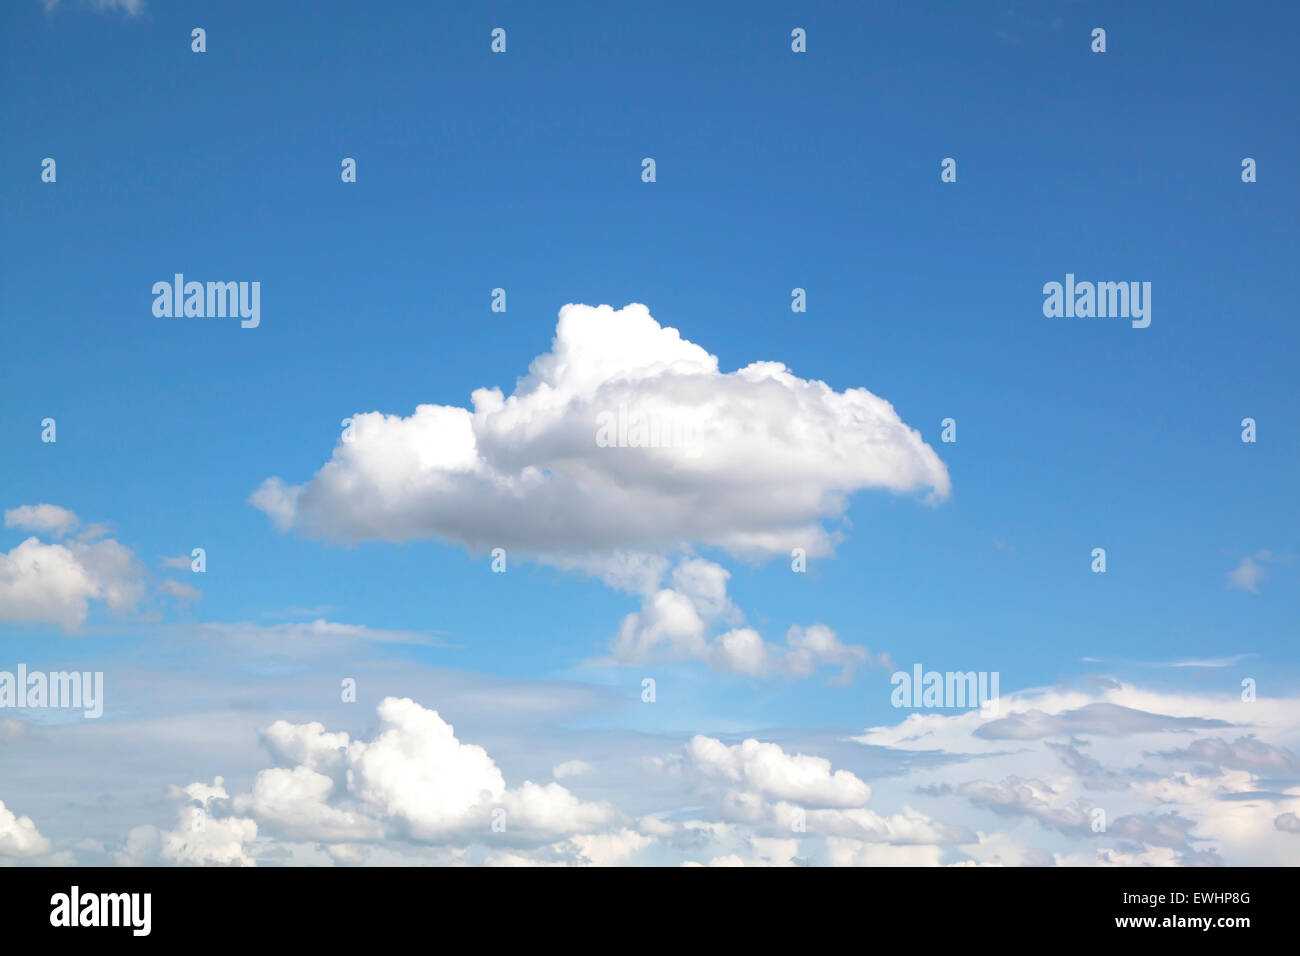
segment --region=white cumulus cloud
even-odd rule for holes
[[[510,788],[498,766],[484,748],[458,740],[453,727],[436,712],[409,699],[389,697],[379,704],[380,729],[371,740],[350,739],[346,733],[328,733],[321,723],[295,724],[278,720],[263,731],[263,739],[278,763],[290,765],[259,771],[250,793],[235,797],[233,807],[287,838],[340,844],[395,839],[438,845],[468,845],[479,842],[535,842],[596,832],[614,820],[611,806],[583,801],[557,782],[541,785],[528,781]],[[581,772],[584,768],[565,765],[566,771]]]
[[[801,379],[777,362],[756,362],[731,373],[720,372],[716,357],[656,321],[642,304],[619,309],[571,304],[562,308],[551,350],[536,358],[508,398],[499,388],[480,388],[471,395],[472,408],[421,404],[409,417],[372,412],[353,415],[352,431],[311,480],[298,486],[270,477],[249,498],[281,528],[338,541],[443,538],[480,550],[502,547],[554,559],[619,551],[662,553],[696,542],[721,546],[738,553],[828,552],[833,539],[821,523],[843,514],[849,494],[868,487],[941,499],[951,490],[947,470],[940,458],[885,400],[860,387],[838,392],[821,381]]]
[[[40,834],[32,820],[26,816],[18,816],[10,810],[0,800],[0,856],[25,858],[43,855],[51,851],[50,841]]]
[[[69,632],[78,629],[87,619],[90,600],[102,601],[110,610],[121,613],[133,609],[146,594],[145,575],[131,550],[111,538],[90,540],[83,534],[82,539],[47,543],[32,535],[8,552],[0,552],[0,623],[52,623]],[[22,506],[5,512],[5,525],[59,533],[78,525],[76,516],[55,505]]]

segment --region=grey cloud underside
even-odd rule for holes
[[[1056,752],[1063,764],[1077,775],[1086,788],[1093,790],[1121,790],[1129,787],[1130,783],[1122,774],[1104,767],[1099,761],[1084,752],[1076,745],[1047,743],[1048,748]],[[1142,772],[1145,777],[1155,776],[1147,772]]]
[[[1117,736],[1164,731],[1182,731],[1231,727],[1230,723],[1222,720],[1191,717],[1177,717],[1151,713],[1108,703],[1094,703],[1055,715],[1033,710],[992,721],[973,731],[973,736],[993,740],[1031,740],[1049,737],[1081,734],[1086,735]]]
[[[1287,750],[1248,736],[1230,742],[1216,738],[1201,738],[1194,741],[1185,749],[1160,752],[1159,756],[1173,760],[1183,759],[1211,764],[1217,767],[1251,771],[1300,773],[1300,758]]]

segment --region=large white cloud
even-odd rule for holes
[[[451,726],[436,713],[408,699],[387,699],[380,704],[379,712],[384,728],[372,742],[355,741],[348,750],[349,787],[364,801],[381,813],[406,825],[415,839],[435,840],[479,824],[486,831],[490,805],[499,800],[506,788],[503,775],[483,748],[458,741]]]
[[[408,418],[376,412],[355,415],[351,433],[309,483],[295,486],[271,477],[249,499],[280,527],[332,540],[443,538],[480,550],[499,547],[553,557],[616,551],[665,552],[696,541],[742,552],[828,551],[832,539],[820,522],[842,514],[849,494],[865,487],[944,498],[951,488],[945,464],[888,402],[860,387],[838,392],[821,382],[798,378],[777,362],[757,362],[731,373],[720,373],[717,358],[653,319],[644,305],[620,308],[567,305],[561,311],[552,350],[536,358],[509,398],[495,387],[473,391],[472,409],[421,404]]]

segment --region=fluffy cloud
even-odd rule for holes
[[[1026,715],[1038,729],[1046,716],[1058,739],[1033,735],[990,739],[975,734],[992,721],[970,714],[923,715],[938,723],[875,729],[870,751],[833,736],[796,748],[755,738],[729,742],[698,734],[666,757],[658,748],[622,755],[629,739],[584,751],[570,740],[548,762],[531,741],[502,745],[502,754],[528,751],[532,766],[553,767],[556,781],[510,780],[488,750],[463,740],[441,715],[408,699],[385,698],[376,729],[357,736],[314,722],[274,721],[261,734],[274,763],[254,775],[248,791],[230,798],[221,779],[175,791],[183,810],[172,832],[137,827],[120,854],[122,861],[243,865],[256,861],[357,864],[622,865],[690,862],[711,865],[1193,865],[1294,863],[1300,788],[1289,784],[1300,727],[1300,701],[1280,697],[1244,702],[1236,692],[1206,697],[1114,684],[1096,690],[1052,689],[1003,696],[1003,715]],[[205,808],[207,828],[193,833],[189,813]],[[723,615],[722,590],[704,588]],[[624,808],[594,802],[586,787]],[[1199,712],[1201,724],[1177,722]]]
[[[577,776],[587,774],[594,773],[594,767],[590,764],[581,760],[570,760],[557,765],[553,769],[553,776],[558,780],[567,777]]]
[[[103,531],[96,526],[77,539],[46,544],[33,535],[6,553],[0,551],[0,623],[52,623],[69,632],[78,629],[87,619],[90,600],[102,601],[110,610],[120,613],[133,609],[145,595],[145,576],[131,550],[110,538],[96,539]],[[5,525],[64,534],[80,524],[75,515],[57,506],[41,504],[5,511]]]
[[[888,402],[859,387],[838,393],[822,382],[800,379],[776,362],[757,362],[730,374],[719,371],[717,358],[656,321],[643,305],[617,309],[570,304],[561,310],[552,350],[536,358],[509,398],[496,388],[473,391],[471,408],[421,405],[407,418],[375,412],[355,415],[351,433],[309,483],[293,486],[271,477],[249,499],[281,528],[341,541],[444,538],[480,551],[497,546],[555,558],[616,551],[665,552],[696,542],[752,553],[829,550],[832,539],[820,522],[841,515],[852,492],[869,487],[945,498],[951,486],[944,464],[916,431],[904,424]]]
[[[584,802],[558,783],[541,785],[528,781],[517,787],[508,787],[501,771],[483,748],[457,740],[453,728],[435,712],[408,699],[384,698],[377,711],[382,725],[372,740],[351,740],[346,733],[328,733],[320,723],[297,724],[277,720],[262,733],[264,741],[276,760],[292,766],[262,770],[255,778],[251,793],[236,797],[233,806],[285,837],[339,844],[395,838],[430,844],[466,845],[481,842],[529,844],[598,831],[615,818],[609,805]],[[505,824],[503,833],[493,829],[497,821]]]
[[[17,816],[0,801],[0,856],[26,858],[44,855],[51,851],[50,841],[40,834],[32,820],[26,816]]]
[[[149,824],[131,829],[123,846],[113,854],[117,864],[126,866],[167,864],[187,866],[255,866],[256,862],[250,850],[259,835],[256,821],[228,813],[230,798],[219,775],[212,784],[193,783],[183,788],[172,787],[169,797],[180,804],[177,826],[169,831],[162,831]]]
[[[183,813],[182,822],[175,830],[164,834],[161,851],[164,860],[180,865],[253,866],[256,860],[248,854],[248,847],[257,838],[257,824],[252,820],[235,816],[209,819],[202,830],[186,829]]]
[[[737,745],[729,746],[714,738],[697,735],[688,744],[685,751],[687,766],[707,787],[721,792],[725,802],[734,805],[751,805],[754,798],[773,798],[807,807],[843,808],[864,806],[871,797],[870,787],[852,773],[844,770],[832,771],[830,761],[820,757],[800,754],[789,755],[777,744],[748,739]]]
[[[964,828],[947,826],[908,806],[885,816],[865,806],[872,798],[871,788],[855,774],[843,769],[833,770],[830,761],[820,756],[788,753],[777,744],[750,739],[733,746],[703,735],[690,740],[681,757],[660,762],[664,768],[678,772],[705,798],[714,820],[677,823],[647,817],[640,822],[641,830],[667,843],[713,851],[709,866],[798,865],[819,854],[834,865],[863,865],[867,860],[937,863],[944,845],[975,840]]]
[[[743,617],[727,595],[728,571],[713,562],[688,557],[673,570],[671,587],[652,586],[643,598],[642,610],[626,615],[610,644],[610,657],[598,663],[628,665],[663,660],[696,660],[706,662],[716,671],[753,677],[809,677],[825,666],[840,667],[837,683],[850,682],[857,666],[870,663],[886,663],[886,657],[874,658],[864,646],[843,644],[829,627],[819,624],[792,627],[787,631],[785,646],[769,643],[752,627],[736,626],[710,637],[716,625],[739,624]]]
[[[262,731],[263,740],[277,761],[290,765],[301,765],[311,770],[335,776],[344,765],[349,738],[345,732],[332,733],[326,732],[323,724],[316,722],[296,725],[284,720],[278,720]]]
[[[479,824],[486,830],[488,813],[507,788],[501,772],[483,748],[457,741],[453,728],[434,711],[424,709],[410,699],[387,699],[382,702],[378,711],[384,728],[372,743],[357,741],[348,749],[349,786],[365,802],[406,827],[416,840],[435,841]]]
[[[79,526],[80,522],[76,514],[62,507],[46,503],[22,506],[4,511],[4,527],[15,527],[34,533],[42,533],[62,537]]]
[[[612,832],[596,834],[582,834],[574,836],[569,842],[575,855],[585,864],[596,866],[607,866],[621,862],[634,853],[644,848],[653,842],[651,837],[627,828]]]
[[[287,837],[338,843],[378,839],[383,833],[382,824],[362,814],[330,806],[327,801],[336,789],[334,780],[305,766],[290,769],[274,768],[261,771],[255,779],[251,793],[248,797],[237,799],[236,806]]]

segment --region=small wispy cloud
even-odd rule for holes
[[[76,5],[87,7],[99,11],[119,11],[130,17],[140,16],[144,9],[144,0],[80,0]],[[45,12],[50,13],[64,5],[61,0],[41,0]]]
[[[158,588],[160,592],[187,603],[199,600],[202,596],[201,592],[193,586],[169,579],[162,582]]]
[[[1220,668],[1234,666],[1241,661],[1257,655],[1247,653],[1218,658],[1180,660],[1161,664],[1150,665],[1180,668],[1190,667],[1213,668]]]
[[[310,606],[292,606],[263,612],[262,617],[272,619],[293,619],[326,617],[335,613],[339,608],[334,605],[314,605]]]
[[[1082,663],[1105,663],[1158,668],[1222,668],[1234,666],[1244,660],[1257,656],[1253,653],[1241,653],[1225,657],[1181,659],[1169,661],[1143,661],[1127,659],[1111,659],[1092,657],[1079,658]]]
[[[26,505],[4,511],[4,526],[8,528],[17,528],[29,532],[43,533],[61,538],[80,525],[80,519],[72,511],[53,504],[43,503],[35,505]]]
[[[1281,561],[1285,558],[1269,550],[1265,549],[1242,558],[1238,566],[1227,574],[1228,588],[1243,590],[1258,595],[1260,591],[1259,585],[1269,572],[1265,565]]]
[[[263,625],[246,622],[229,623],[209,622],[197,625],[196,633],[209,639],[219,641],[244,651],[264,654],[287,653],[306,653],[331,649],[338,650],[365,644],[400,644],[429,647],[456,647],[443,641],[435,632],[381,629],[340,623],[319,619],[314,621]]]

